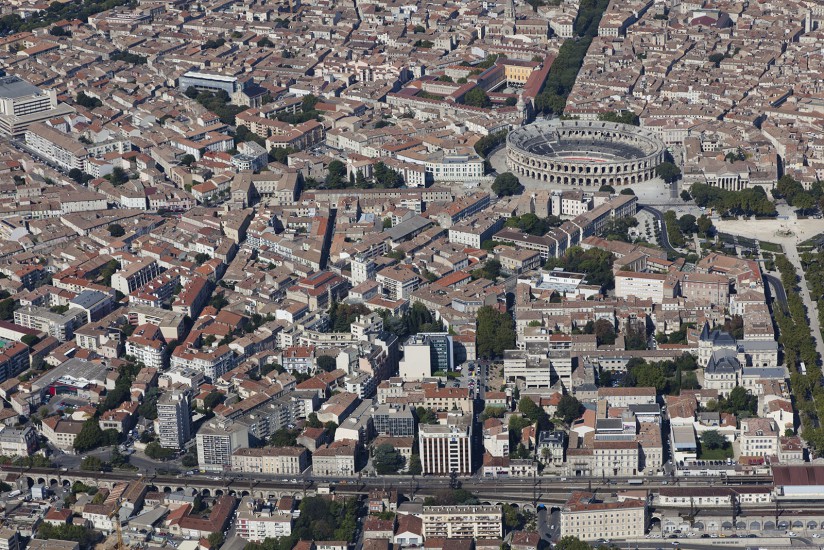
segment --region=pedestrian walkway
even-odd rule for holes
[[[800,289],[799,293],[807,310],[807,315],[812,335],[816,343],[816,349],[821,360],[824,360],[824,339],[822,339],[822,335],[818,311],[818,303],[812,299],[807,283],[806,276],[803,270],[795,241],[788,243],[782,243],[787,258],[793,265],[796,269],[800,277],[799,285]]]

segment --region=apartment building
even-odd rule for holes
[[[233,470],[243,472],[298,476],[309,466],[309,453],[304,447],[266,447],[264,448],[241,448],[234,451],[231,460]]]
[[[191,439],[191,412],[190,395],[188,391],[173,390],[165,393],[159,398],[157,405],[157,412],[158,416],[155,422],[155,431],[158,435],[161,447],[180,450],[184,448],[185,443]]]
[[[461,196],[457,197],[449,204],[444,207],[442,211],[436,213],[434,219],[443,227],[448,228],[459,221],[472,216],[480,212],[489,207],[491,201],[489,193],[478,192],[468,196]]]
[[[148,323],[159,327],[164,338],[168,341],[179,339],[184,332],[185,318],[185,314],[162,309],[158,307],[153,307],[142,305],[132,305],[130,302],[128,310],[129,324],[137,326]]]
[[[236,525],[236,534],[251,543],[262,543],[266,538],[275,539],[291,535],[293,518],[291,511],[284,512],[277,509],[275,505],[259,501],[247,495],[242,500],[237,512]]]
[[[479,249],[484,241],[490,240],[497,231],[503,227],[504,219],[500,218],[481,217],[470,221],[466,221],[456,224],[449,228],[448,234],[450,243],[454,243],[463,244],[473,248]]]
[[[24,306],[14,311],[14,322],[21,326],[44,332],[63,342],[73,339],[75,329],[86,323],[87,315],[86,311],[78,308],[73,308],[63,313],[55,313],[48,308],[37,306]]]
[[[173,302],[171,310],[193,318],[198,316],[208,301],[214,287],[212,281],[199,277],[192,277]]]
[[[422,402],[409,403],[410,405],[421,406],[437,411],[448,411],[453,412],[457,411],[464,414],[472,413],[473,400],[470,397],[470,393],[468,388],[443,387],[443,388],[431,383],[423,384],[424,393]]]
[[[314,372],[316,368],[315,346],[290,346],[282,351],[280,363],[287,372],[294,373],[308,374]]]
[[[625,408],[631,405],[648,405],[656,403],[657,398],[656,389],[651,387],[631,388],[624,388],[618,387],[616,388],[599,388],[597,393],[599,401],[606,400],[610,407]]]
[[[25,548],[33,548],[32,544],[26,545],[20,539],[20,533],[14,529],[2,528],[4,529],[0,529],[0,550],[22,550]],[[49,545],[49,548],[55,550],[63,550],[62,546],[54,545],[55,546]],[[67,541],[56,541],[58,542],[76,545],[79,550],[79,545],[76,543],[70,543]],[[50,543],[53,541],[37,541]],[[46,516],[46,521],[49,521]],[[73,548],[69,550],[74,550]]]
[[[711,273],[682,273],[680,279],[680,294],[692,301],[709,303],[720,306],[725,306],[729,305],[730,289],[729,278],[723,275]]]
[[[722,348],[717,350],[712,353],[704,370],[704,379],[703,388],[718,391],[720,395],[727,397],[733,389],[739,385],[742,370],[736,352],[731,350]]]
[[[504,242],[511,242],[519,249],[523,249],[538,252],[542,261],[546,261],[550,257],[556,257],[556,252],[558,249],[558,244],[556,240],[548,235],[542,236],[536,236],[524,233],[517,229],[505,227],[496,233],[493,238],[497,241]]]
[[[174,291],[180,283],[182,270],[176,268],[166,271],[139,289],[132,292],[129,297],[129,304],[139,304],[158,308],[171,303]]]
[[[570,190],[568,191],[557,191],[552,193],[550,199],[552,208],[551,210],[553,215],[575,217],[586,213],[592,209],[593,205],[593,196],[580,190]]]
[[[21,342],[8,342],[4,347],[0,348],[0,382],[3,382],[18,375],[26,370],[30,367],[30,352],[28,346]]]
[[[609,477],[614,476],[634,476],[638,474],[640,461],[640,454],[638,441],[617,441],[593,440],[587,437],[584,446],[577,448],[568,448],[567,453],[566,471],[570,476],[578,476]]]
[[[138,327],[127,340],[126,345],[126,354],[134,357],[137,361],[142,362],[145,366],[158,369],[162,369],[166,366],[167,347],[160,330],[156,325],[146,324]]]
[[[32,427],[28,426],[21,429],[5,428],[0,432],[0,455],[9,457],[28,456],[32,454],[37,448],[37,435]]]
[[[779,438],[780,434],[775,422],[769,418],[751,418],[741,420],[740,433],[740,453],[742,456],[755,457],[766,457],[778,455],[779,445]]]
[[[357,472],[358,456],[358,447],[356,443],[352,441],[337,441],[319,448],[312,455],[313,474],[323,476],[353,476]]]
[[[471,414],[456,413],[450,413],[441,425],[419,425],[419,446],[423,475],[448,475],[454,472],[460,475],[468,475],[472,473],[472,421]]]
[[[484,160],[470,149],[463,152],[457,152],[453,154],[439,152],[431,153],[424,163],[427,174],[431,176],[434,181],[480,181],[484,176]]]
[[[42,435],[56,447],[67,453],[74,453],[74,442],[83,427],[83,422],[67,420],[62,420],[60,416],[51,416],[42,420],[40,431]]]
[[[455,505],[453,506],[424,506],[420,517],[422,522],[424,540],[436,537],[450,539],[500,539],[503,535],[503,513],[500,505]]]
[[[25,132],[25,141],[27,146],[38,156],[56,165],[66,171],[75,169],[83,171],[85,167],[85,161],[90,156],[85,146],[71,136],[41,122],[37,122],[30,125]]]
[[[489,418],[483,424],[483,443],[485,452],[494,457],[509,457],[509,449],[510,439],[508,425],[504,424],[499,418]]]
[[[585,541],[614,538],[621,539],[639,537],[643,537],[646,529],[646,504],[640,500],[625,500],[621,502],[602,502],[595,500],[595,494],[576,490],[561,509],[561,537],[573,536]]]
[[[404,357],[399,364],[399,375],[406,380],[419,380],[432,376],[432,372],[448,372],[454,369],[453,337],[446,333],[420,333],[410,337],[403,346]]]
[[[249,434],[247,428],[230,420],[213,419],[198,430],[196,437],[198,463],[201,470],[210,471],[223,471],[232,465],[232,458],[235,451],[249,446]]]
[[[172,354],[170,363],[172,369],[193,369],[201,372],[213,382],[234,366],[234,355],[231,349],[226,345],[214,347],[203,346],[197,347],[189,341],[193,338],[191,336],[184,344],[176,348]]]
[[[552,370],[549,363],[544,357],[537,360],[531,356],[524,350],[504,350],[504,376],[507,381],[522,380],[524,384],[527,388],[547,388],[551,387],[552,381]]]
[[[377,406],[372,413],[373,424],[375,431],[378,435],[382,435],[394,437],[414,437],[415,433],[415,417],[411,408],[404,404],[383,404]]]
[[[515,274],[519,274],[540,268],[541,262],[540,254],[536,251],[526,250],[519,250],[506,246],[498,246],[494,251],[496,257],[501,264],[501,268],[504,273]]]
[[[178,85],[180,89],[184,91],[190,88],[194,88],[199,91],[205,91],[212,92],[223,91],[230,95],[243,90],[246,83],[236,77],[210,73],[206,73],[194,71],[189,71],[180,76],[178,80]]]
[[[615,296],[621,298],[628,298],[631,296],[641,299],[648,299],[658,304],[662,303],[665,298],[675,298],[675,286],[668,274],[646,273],[622,271],[618,271],[615,275]]]
[[[408,300],[413,292],[417,289],[422,280],[411,268],[403,266],[389,266],[377,272],[376,281],[380,287],[380,291],[384,298],[391,300]]]
[[[92,322],[97,321],[109,313],[110,313],[113,307],[113,299],[111,295],[106,293],[94,290],[84,290],[77,296],[70,300],[69,307],[81,309],[86,312],[86,322]]]
[[[566,434],[561,431],[543,431],[538,434],[538,440],[535,445],[535,455],[545,466],[550,464],[560,466],[564,464],[564,450],[566,438]]]
[[[111,276],[111,287],[127,296],[133,291],[145,285],[160,274],[160,267],[156,260],[149,258],[141,258],[122,269]]]

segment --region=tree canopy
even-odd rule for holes
[[[583,406],[578,399],[571,395],[566,394],[561,397],[558,405],[556,413],[558,417],[562,419],[567,424],[569,424],[580,416],[583,410]]]
[[[488,154],[505,141],[508,133],[508,131],[505,130],[484,136],[475,143],[474,148],[477,153],[482,157],[486,158]]]
[[[111,236],[117,238],[125,235],[125,229],[119,224],[111,224],[108,226],[108,230]]]
[[[606,319],[598,319],[594,324],[594,332],[598,345],[613,345],[616,339],[616,335],[614,325],[612,322]]]
[[[479,87],[475,87],[464,95],[464,104],[481,108],[486,108],[491,105],[491,101],[485,91]]]
[[[640,125],[640,121],[638,115],[637,115],[631,111],[624,111],[620,113],[614,112],[603,113],[599,114],[598,119],[602,121],[612,122],[638,126]]]
[[[404,459],[396,449],[391,444],[381,444],[375,449],[373,457],[373,464],[378,475],[386,475],[397,474],[400,469],[404,466]]]
[[[104,435],[96,418],[92,418],[84,422],[84,423],[73,444],[74,449],[80,452],[85,452],[96,448],[104,444]]]
[[[545,265],[546,270],[558,267],[570,272],[584,273],[589,284],[599,285],[608,290],[614,288],[614,276],[612,270],[614,256],[609,252],[594,248],[586,250],[580,247],[576,246],[568,249],[561,258],[549,258]]]
[[[511,315],[507,312],[502,312],[490,306],[482,306],[477,313],[477,357],[501,357],[504,350],[515,348],[515,336],[514,323]]]
[[[697,205],[703,207],[710,207],[718,210],[720,214],[768,216],[776,216],[775,206],[768,198],[762,187],[757,186],[739,191],[730,191],[700,183],[693,183],[690,191]]]
[[[492,186],[492,190],[498,197],[515,195],[521,191],[522,187],[518,178],[510,172],[505,172],[496,176]]]
[[[505,227],[517,228],[525,233],[538,236],[544,235],[553,227],[559,226],[563,220],[557,216],[551,215],[546,218],[541,218],[532,213],[527,213],[522,215],[510,217],[505,223]]]
[[[701,436],[701,442],[703,447],[711,450],[724,448],[728,442],[724,436],[720,434],[720,432],[716,430],[707,430]]]
[[[664,161],[655,168],[656,175],[662,179],[667,183],[673,183],[680,177],[681,173],[680,168],[671,162],[667,161]]]

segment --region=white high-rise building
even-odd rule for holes
[[[472,473],[472,415],[461,413],[449,413],[444,424],[431,425],[419,424],[419,445],[423,474],[448,475],[453,472],[462,475],[468,475]]]
[[[221,471],[231,468],[232,460],[232,455],[237,449],[249,446],[249,434],[246,426],[229,421],[213,420],[199,429],[196,437],[197,445],[198,462],[201,469],[208,471]]]
[[[175,390],[162,394],[157,404],[157,412],[158,416],[155,422],[155,431],[160,439],[160,445],[165,448],[176,449],[183,449],[186,442],[191,439],[191,412],[190,395],[188,391]]]

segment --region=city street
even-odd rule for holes
[[[111,446],[103,447],[81,454],[70,454],[62,452],[51,445],[48,446],[52,453],[50,460],[59,468],[65,468],[70,471],[80,470],[80,466],[83,459],[90,456],[100,459],[103,462],[109,462],[112,452],[118,446]],[[146,474],[154,474],[159,470],[178,470],[185,469],[177,462],[171,460],[166,462],[153,460],[140,451],[136,451],[128,457],[128,462],[142,472]]]
[[[538,510],[537,515],[537,530],[542,539],[548,542],[557,540],[560,536],[560,510],[556,509],[555,511],[550,512],[550,509],[545,507]]]

